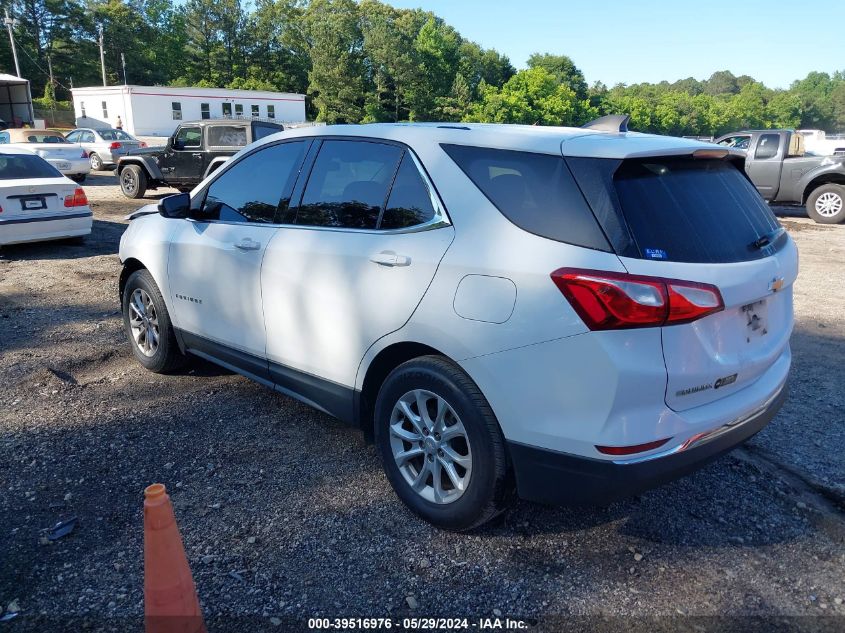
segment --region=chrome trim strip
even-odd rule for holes
[[[716,439],[746,423],[753,421],[767,410],[775,400],[779,397],[785,386],[787,380],[784,380],[773,393],[764,402],[748,412],[729,422],[709,431],[697,433],[678,446],[656,453],[620,460],[610,460],[613,464],[624,465],[629,465],[642,463],[676,454],[705,444]]]

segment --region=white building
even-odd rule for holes
[[[301,94],[262,91],[204,88],[166,87],[153,87],[131,85],[75,88],[71,90],[77,127],[113,127],[120,115],[124,130],[137,136],[170,136],[181,121],[226,118],[255,118],[273,119],[281,123],[297,123],[305,121],[305,96]]]

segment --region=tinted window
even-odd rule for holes
[[[510,221],[526,231],[555,240],[602,250],[611,250],[564,161],[560,156],[466,146],[443,145],[444,149],[473,182]]]
[[[614,177],[615,187],[622,210],[642,258],[697,263],[718,263],[748,260],[768,256],[778,244],[762,249],[751,246],[756,240],[777,230],[779,225],[769,209],[752,185],[736,167],[725,161],[676,158],[657,158],[624,161]]]
[[[316,226],[375,229],[403,150],[396,146],[372,142],[352,141],[326,141],[322,145],[309,178],[295,223]]]
[[[67,143],[66,139],[62,136],[49,133],[28,133],[26,138],[28,143]]]
[[[34,155],[6,155],[0,154],[0,180],[9,179],[42,178],[56,178],[61,177],[61,173],[51,165],[39,157]]]
[[[202,135],[200,127],[182,127],[177,134],[177,143],[180,143],[184,148],[199,147],[201,146],[201,139]]]
[[[433,219],[435,212],[428,187],[422,178],[411,156],[405,152],[379,226],[380,229],[396,229],[409,227],[425,223]]]
[[[780,141],[780,136],[777,134],[762,134],[758,141],[755,153],[755,159],[769,159],[775,157],[777,154]]]
[[[241,147],[247,145],[247,137],[246,128],[241,126],[219,126],[208,126],[208,146]]]
[[[69,141],[72,142],[77,142],[77,138],[80,136],[81,132],[77,131],[73,131],[73,132],[68,133],[65,138]]]
[[[257,123],[253,125],[254,140],[258,140],[275,133],[282,131],[281,127],[276,125],[272,125]]]
[[[239,222],[253,222],[270,223],[279,221],[277,213],[283,213],[287,208],[290,194],[304,156],[307,142],[299,141],[270,146],[250,154],[229,168],[210,185],[203,208],[203,213],[210,219]]]
[[[0,144],[8,144],[9,142],[9,134],[6,132],[0,132]]]

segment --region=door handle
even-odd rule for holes
[[[235,248],[244,251],[249,251],[258,250],[261,246],[261,244],[252,240],[249,238],[244,238],[238,242],[234,243]]]
[[[203,154],[201,153],[192,153],[192,157],[198,158],[202,158]]]
[[[392,251],[383,251],[372,256],[369,260],[374,263],[385,266],[394,267],[400,267],[409,266],[411,263],[411,258],[408,256],[398,254]]]

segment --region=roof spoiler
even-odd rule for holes
[[[583,129],[587,129],[599,131],[623,133],[628,131],[628,123],[630,119],[630,115],[607,115],[596,119],[582,126]]]

